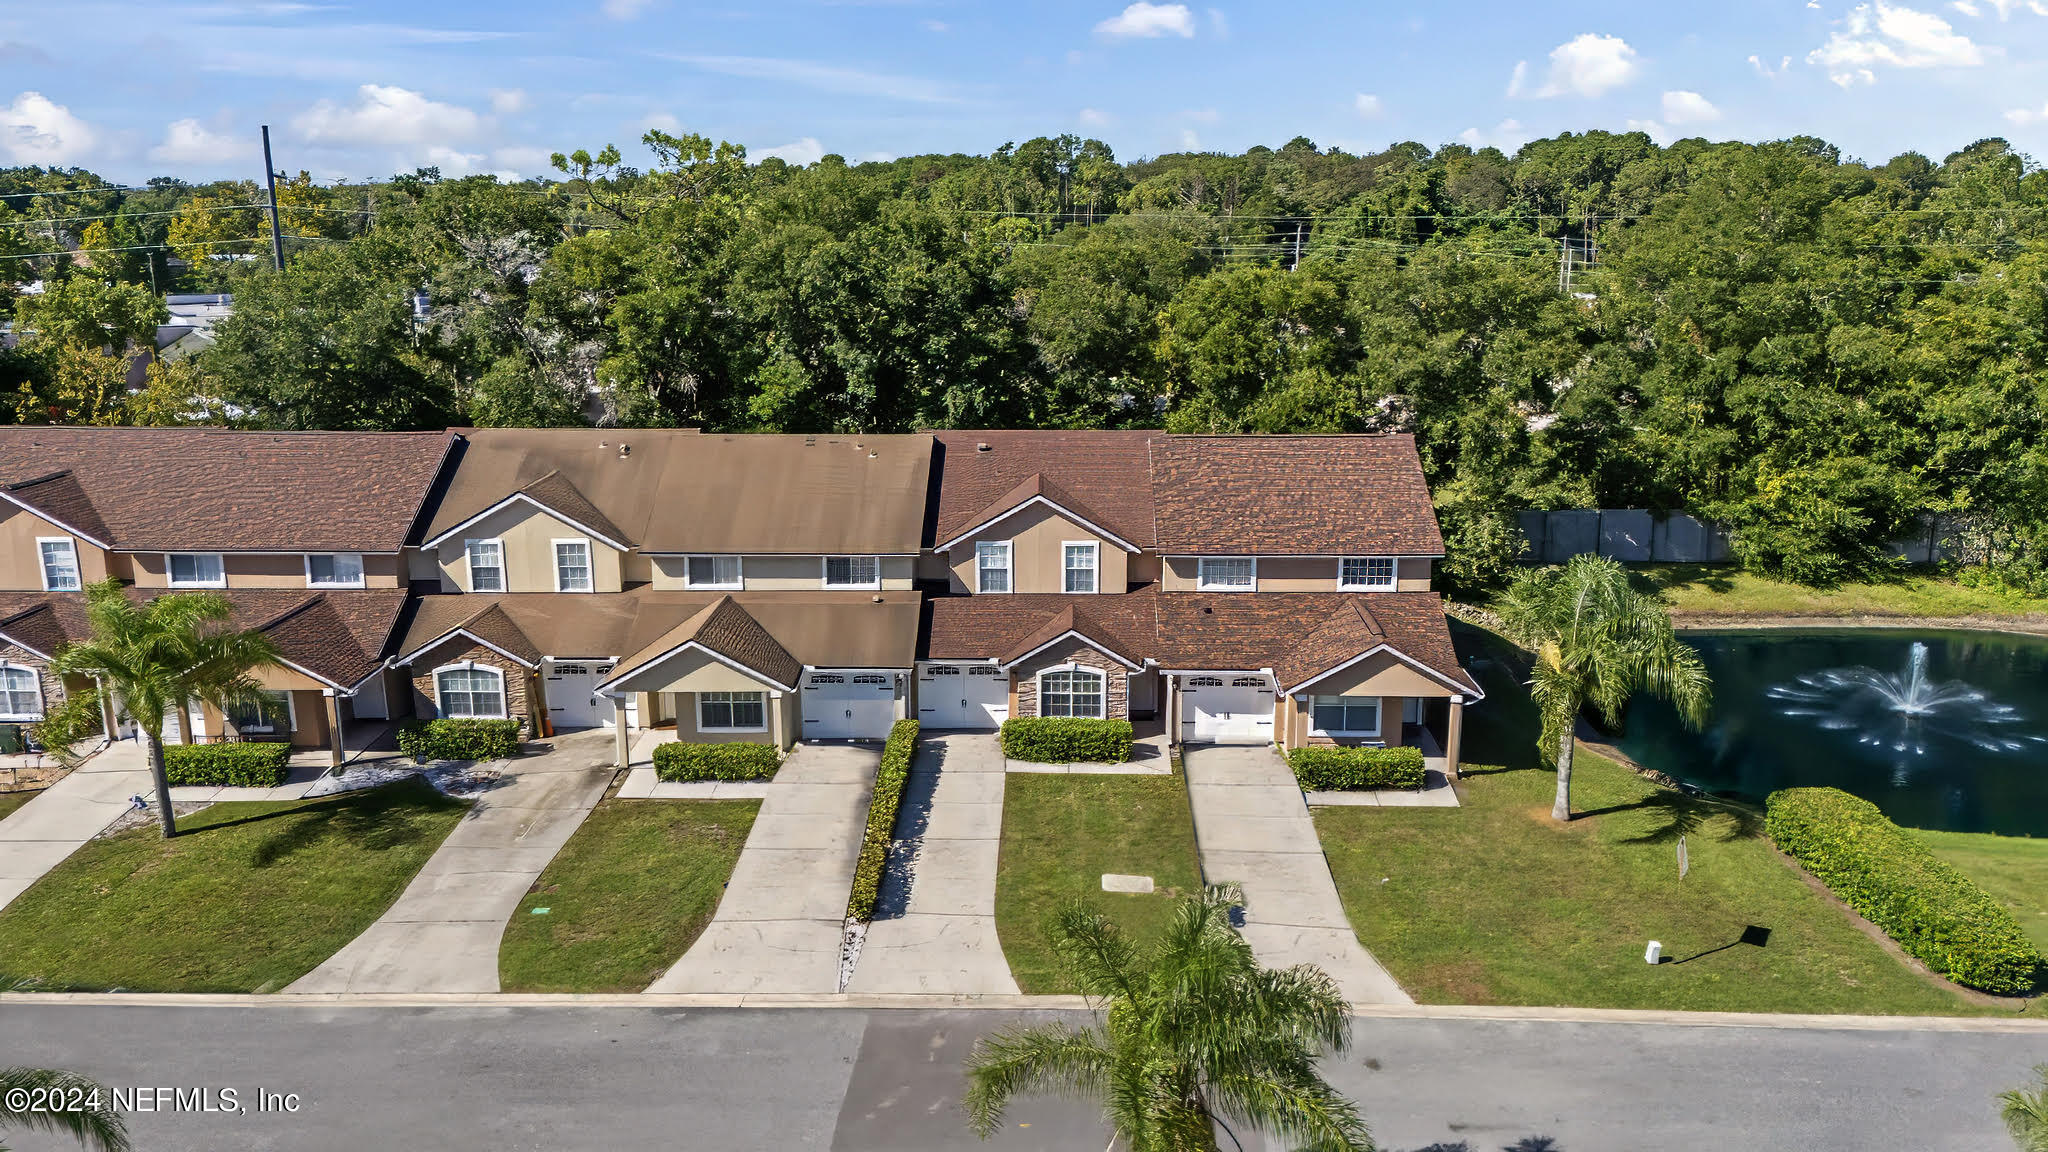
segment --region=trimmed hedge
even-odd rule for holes
[[[1408,746],[1388,748],[1311,746],[1292,749],[1288,758],[1300,786],[1306,791],[1347,791],[1420,790],[1425,784],[1424,755],[1419,748]]]
[[[1003,753],[1007,758],[1036,763],[1121,763],[1130,760],[1134,737],[1132,724],[1126,720],[1049,717],[1008,719],[1002,724],[1000,740]]]
[[[166,776],[171,786],[211,786],[276,787],[285,783],[289,769],[290,745],[283,743],[214,743],[194,745],[167,745],[164,749]]]
[[[779,755],[773,744],[742,742],[712,744],[702,743],[669,742],[655,746],[653,762],[658,778],[667,782],[765,780],[773,777],[779,765]]]
[[[2043,959],[2009,910],[1957,870],[1934,856],[1924,843],[1888,820],[1874,804],[1834,788],[1801,788],[1776,791],[1767,798],[1766,830],[1777,846],[1805,866],[1835,894],[1887,933],[1909,953],[1957,983],[2003,995],[2022,995],[2032,990]]]
[[[511,758],[519,754],[522,722],[517,719],[486,719],[442,718],[433,720],[409,722],[400,729],[397,738],[401,752],[418,763],[440,760],[480,761]]]
[[[862,846],[853,879],[847,913],[850,919],[866,922],[873,919],[895,821],[918,742],[919,723],[906,718],[893,724],[878,768]]]

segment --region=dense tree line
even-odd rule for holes
[[[1817,140],[1659,146],[1642,134],[1573,133],[1503,152],[1406,144],[1362,157],[1299,140],[1238,155],[1188,154],[1121,163],[1098,141],[1040,138],[984,156],[920,156],[880,163],[750,164],[737,146],[653,132],[654,165],[636,170],[612,148],[557,157],[559,179],[512,184],[426,172],[329,189],[302,177],[280,189],[288,268],[267,269],[268,221],[254,184],[100,189],[91,173],[0,170],[0,255],[78,251],[1,261],[46,288],[8,303],[24,339],[0,370],[15,419],[234,423],[299,429],[601,423],[802,431],[968,426],[1164,427],[1188,432],[1414,431],[1453,543],[1452,578],[1470,586],[1499,580],[1516,547],[1514,509],[1603,506],[1688,510],[1729,525],[1748,566],[1821,583],[1884,568],[1886,544],[1935,517],[2001,579],[2037,584],[2048,534],[2047,177],[1996,139],[1934,161],[1912,153],[1872,166]],[[152,368],[148,389],[126,396],[80,348],[113,346],[155,321],[153,285],[236,293],[216,346],[192,361]]]

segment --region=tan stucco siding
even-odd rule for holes
[[[695,691],[665,695],[667,707],[673,711],[676,737],[679,741],[694,743],[726,743],[730,742],[775,743],[786,749],[795,741],[791,731],[795,710],[788,698],[771,694],[766,697],[766,729],[753,732],[702,732],[697,726],[699,713]]]
[[[303,589],[311,587],[308,580],[306,554],[300,553],[222,553],[222,566],[228,588],[274,588]],[[361,554],[365,588],[394,588],[400,586],[401,560],[395,554]],[[156,588],[168,586],[166,554],[161,553],[139,553],[132,556],[136,586]]]
[[[639,670],[614,686],[614,690],[674,693],[709,691],[760,691],[769,687],[762,679],[743,673],[694,648]]]
[[[1264,556],[1256,559],[1256,590],[1262,592],[1337,592],[1340,556]],[[1190,591],[1198,588],[1198,557],[1164,557],[1160,578],[1161,589],[1171,591]],[[1429,591],[1434,563],[1429,557],[1396,559],[1396,591]]]
[[[1098,554],[1098,592],[1122,593],[1129,582],[1128,553],[1119,545],[1040,504],[1007,517],[950,549],[947,556],[954,592],[971,592],[977,588],[976,547],[979,542],[1010,542],[1013,593],[1064,593],[1064,546],[1069,543],[1095,543]]]
[[[83,584],[103,579],[108,575],[109,559],[104,551],[47,521],[13,505],[0,505],[0,586],[8,590],[43,590],[41,553],[38,540],[64,538],[72,540]]]
[[[1397,590],[1403,592],[1428,591],[1432,588],[1434,560],[1428,557],[1406,557],[1398,560]]]
[[[824,555],[747,554],[741,557],[741,573],[745,591],[815,591],[824,588]],[[649,558],[651,584],[654,589],[687,589],[687,558],[682,556],[656,556]],[[885,556],[879,558],[879,573],[884,590],[906,590],[912,588],[918,559],[911,556]]]
[[[1347,737],[1339,739],[1313,733],[1313,701],[1312,697],[1284,697],[1276,703],[1279,720],[1279,730],[1286,734],[1282,744],[1288,748],[1316,745],[1355,744],[1366,743],[1394,747],[1402,746],[1404,739],[1402,719],[1406,698],[1399,696],[1384,696],[1380,698],[1380,735],[1372,738]],[[1353,692],[1345,695],[1371,695]]]
[[[1167,591],[1191,591],[1197,588],[1198,560],[1193,557],[1162,557],[1161,562],[1160,588]]]
[[[584,539],[590,542],[593,588],[597,593],[622,591],[622,552],[553,516],[525,503],[516,503],[480,520],[437,546],[435,552],[444,591],[472,591],[469,580],[466,540],[495,538],[502,540],[507,592],[556,592],[554,541]]]
[[[1380,652],[1352,666],[1308,686],[1305,690],[1320,695],[1345,696],[1394,695],[1404,697],[1446,698],[1456,693],[1441,682],[1417,670],[1411,665],[1386,652]]]

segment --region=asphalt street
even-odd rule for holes
[[[977,1034],[1025,1018],[1020,1013],[560,1006],[448,1007],[76,1005],[0,1004],[0,1063],[74,1068],[118,1089],[187,1089],[186,1104],[202,1108],[232,1087],[242,1112],[182,1111],[175,1093],[140,1094],[161,1109],[131,1113],[131,1130],[143,1152],[330,1149],[690,1149],[865,1152],[987,1148],[1005,1150],[1102,1150],[1108,1135],[1087,1104],[1052,1100],[1018,1106],[995,1141],[983,1146],[964,1128],[958,1108],[961,1062]],[[1329,1065],[1331,1078],[1364,1106],[1383,1148],[1400,1151],[1461,1142],[1483,1152],[1542,1137],[1553,1152],[1792,1149],[1803,1152],[2008,1149],[1992,1097],[2048,1057],[2043,1034],[1704,1027],[1678,1025],[1422,1019],[1358,1020],[1355,1051]],[[76,1147],[42,1137],[4,1131],[17,1152]],[[259,1110],[296,1093],[296,1110]]]

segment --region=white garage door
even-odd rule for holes
[[[1216,676],[1185,677],[1181,687],[1182,739],[1190,742],[1228,744],[1264,744],[1273,741],[1275,691],[1268,679],[1261,676],[1222,677]]]
[[[596,687],[611,670],[611,664],[591,662],[562,662],[549,664],[545,674],[545,692],[550,724],[558,731],[596,727],[611,721],[613,709],[611,702],[595,694]]]
[[[997,729],[1008,716],[1009,673],[993,665],[927,664],[920,670],[918,690],[919,718],[921,724],[929,728],[987,730]]]
[[[878,673],[815,672],[808,675],[802,687],[802,734],[804,739],[885,739],[895,718],[893,675]]]

